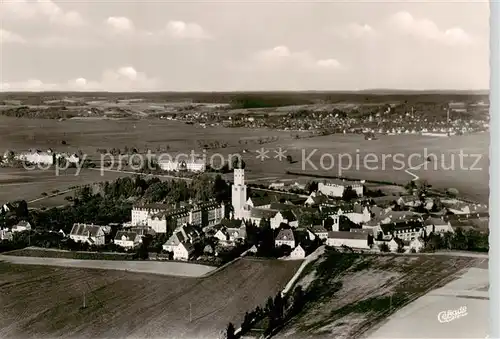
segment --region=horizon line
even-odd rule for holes
[[[484,92],[489,93],[491,89],[405,89],[383,88],[373,88],[371,89],[349,90],[278,90],[280,89],[272,90],[146,90],[124,91],[89,90],[45,90],[41,91],[35,90],[26,90],[0,91],[0,94],[33,93],[102,93],[111,94],[156,93],[176,93],[180,94],[203,93],[340,93],[344,94],[355,93],[359,93],[370,94],[370,92],[388,92],[387,94],[402,92],[429,93],[430,92],[457,93],[471,93]]]

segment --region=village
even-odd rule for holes
[[[175,204],[153,203],[135,203],[130,212],[130,222],[105,225],[75,223],[68,234],[59,229],[61,235],[75,242],[88,245],[89,250],[111,244],[118,250],[125,252],[136,251],[143,243],[143,239],[149,238],[148,243],[161,241],[161,247],[154,253],[149,249],[148,259],[208,262],[223,253],[231,252],[234,256],[249,255],[287,259],[303,259],[321,245],[347,251],[373,253],[389,252],[398,253],[414,253],[444,249],[467,249],[458,238],[471,239],[488,233],[489,214],[487,205],[468,203],[453,197],[430,197],[415,185],[414,194],[375,197],[365,196],[366,188],[363,182],[354,182],[343,180],[329,180],[317,183],[307,197],[283,198],[279,191],[283,187],[275,187],[277,194],[248,197],[244,169],[236,168],[234,172],[234,181],[231,187],[231,204],[214,200],[204,201],[183,201]],[[27,220],[21,220],[16,226],[0,229],[0,240],[10,241],[17,232],[30,231],[35,228]],[[436,237],[440,238],[445,247],[436,245]],[[9,205],[3,205],[2,213],[9,212]]]

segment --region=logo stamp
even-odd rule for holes
[[[438,313],[437,317],[439,322],[442,323],[447,323],[467,315],[467,307],[463,306],[458,309],[454,310],[449,310]]]

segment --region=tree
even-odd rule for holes
[[[446,190],[446,194],[450,197],[457,197],[459,193],[459,191],[455,188],[449,188]]]
[[[387,243],[381,243],[383,244],[379,245],[379,248],[381,252],[390,252],[389,245],[388,247]]]
[[[314,181],[310,181],[306,184],[305,189],[309,194],[318,190],[318,182]]]
[[[358,194],[356,192],[351,186],[347,186],[344,190],[342,197],[343,200],[348,201],[353,199],[358,198]]]
[[[234,324],[230,323],[229,324],[226,331],[226,338],[229,339],[236,339],[235,330]]]

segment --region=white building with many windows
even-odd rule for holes
[[[363,181],[359,182],[351,182],[344,180],[334,180],[336,181],[331,181],[323,183],[318,183],[318,191],[324,195],[330,197],[342,197],[346,188],[350,186],[357,194],[359,197],[363,197]]]

